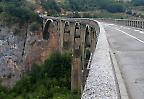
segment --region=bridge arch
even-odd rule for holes
[[[43,34],[43,38],[44,40],[48,40],[51,32],[52,32],[53,22],[53,20],[51,19],[47,19],[46,23],[44,25]]]

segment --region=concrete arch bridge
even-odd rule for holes
[[[142,88],[144,84],[144,64],[143,60],[144,56],[143,57],[144,51],[144,34],[143,30],[144,26],[144,20],[115,19],[100,19],[78,18],[71,18],[49,17],[42,17],[43,21],[43,40],[49,40],[50,35],[56,35],[58,38],[58,49],[61,53],[66,52],[71,52],[73,56],[71,76],[71,90],[81,90],[82,95],[81,99],[143,99],[144,95],[144,88]]]

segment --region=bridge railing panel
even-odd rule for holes
[[[126,19],[112,19],[108,18],[110,19],[100,18],[98,20],[105,22],[117,24],[122,25],[134,27],[144,29],[144,20],[140,20]]]

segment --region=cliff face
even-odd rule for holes
[[[57,33],[52,31],[48,40],[43,40],[43,37],[41,32],[33,33],[29,33],[27,37],[26,48],[25,50],[26,52],[25,58],[26,56],[25,63],[26,64],[25,67],[26,65],[25,69],[30,70],[33,63],[39,64],[44,62],[52,52],[58,49],[58,37]]]
[[[24,28],[26,27],[20,27],[19,25],[15,25],[10,28],[7,27],[0,24],[0,80],[2,81],[2,85],[4,85],[8,87],[10,87],[14,86],[17,80],[19,80],[23,73],[27,71],[28,70],[30,70],[33,63],[39,64],[46,60],[51,52],[57,49],[58,43],[58,38],[57,34],[53,32],[50,36],[48,40],[43,40],[41,32],[37,32],[33,33],[29,31],[29,29]]]
[[[0,77],[2,81],[2,84],[7,84],[5,85],[9,84],[10,86],[13,85],[13,82],[6,81],[9,79],[14,80],[20,79],[19,78],[19,76],[18,76],[20,72],[19,72],[22,68],[23,67],[22,64],[23,59],[22,56],[24,40],[23,36],[24,33],[20,33],[23,35],[20,35],[15,36],[15,33],[14,35],[16,28],[19,25],[15,25],[14,27],[9,28],[5,26],[1,23],[0,28]],[[22,29],[21,32],[24,32]]]

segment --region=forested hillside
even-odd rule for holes
[[[18,22],[25,22],[36,21],[38,17],[38,15],[36,15],[33,11],[34,7],[30,4],[29,3],[24,1],[25,0],[1,0],[0,3],[0,20],[3,21],[7,22],[8,24]]]
[[[144,1],[142,0],[133,0],[130,2],[122,2],[123,0],[119,2],[114,0],[51,0],[47,1],[43,0],[41,2],[41,4],[48,13],[48,15],[57,16],[61,16],[63,15],[69,17],[88,17],[103,18],[101,17],[108,18],[133,18],[137,17],[142,14],[137,13],[137,11],[135,11],[135,8],[138,6],[142,6]]]

